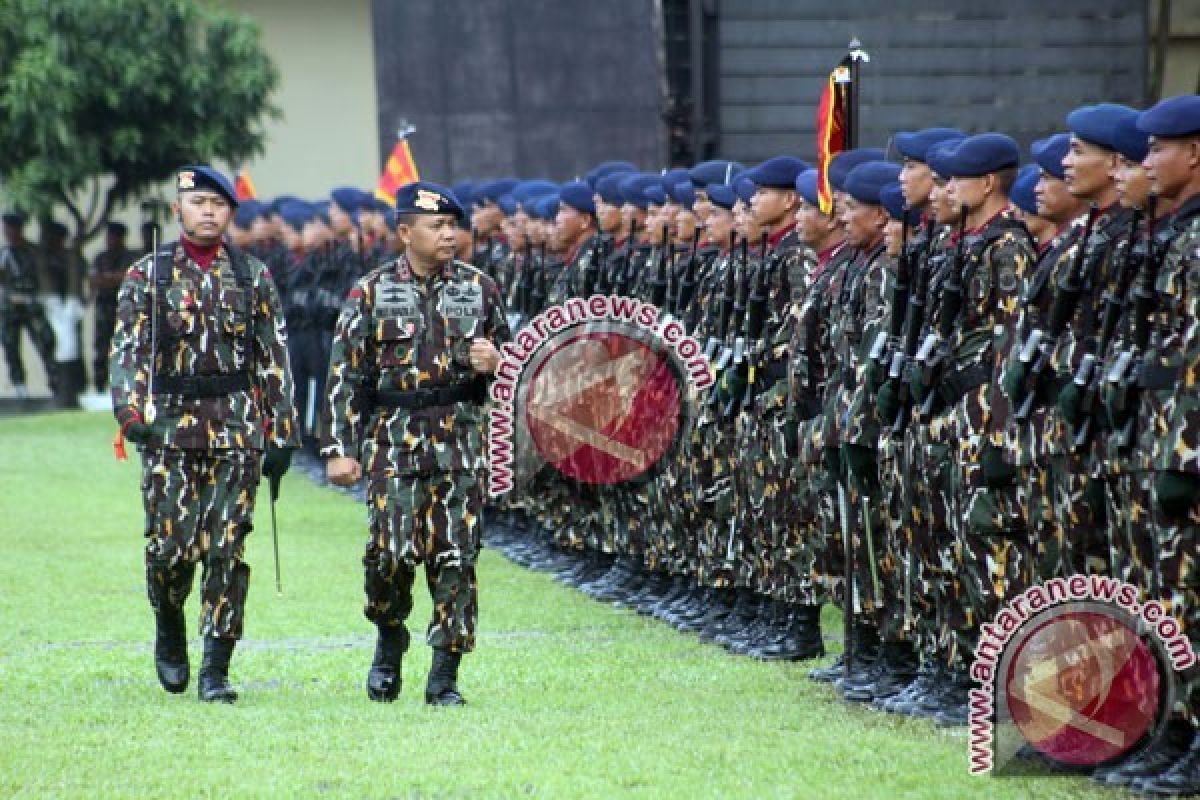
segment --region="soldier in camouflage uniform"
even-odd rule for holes
[[[955,258],[943,286],[939,322],[941,366],[935,383],[929,385],[932,406],[952,410],[958,451],[953,461],[954,512],[951,518],[958,558],[958,575],[963,587],[962,624],[953,625],[956,646],[950,653],[959,691],[937,717],[940,724],[966,724],[966,673],[982,623],[993,618],[1007,598],[1027,588],[1032,580],[1033,561],[1027,531],[1016,497],[1016,471],[1005,454],[1010,401],[1000,388],[1000,369],[1013,346],[1020,285],[1036,260],[1031,238],[1006,197],[1015,177],[1020,152],[1014,140],[1002,134],[984,133],[962,140],[943,156],[944,169],[951,177],[949,193],[963,210],[963,239],[955,242]]]
[[[90,288],[94,302],[93,381],[96,391],[103,391],[108,385],[108,357],[116,316],[117,292],[126,271],[136,258],[125,246],[127,227],[119,222],[110,222],[106,230],[106,249],[96,256],[92,263],[89,275]]]
[[[331,482],[346,486],[366,475],[370,531],[364,559],[367,617],[379,628],[375,656],[366,681],[369,698],[390,703],[399,693],[401,660],[410,640],[404,622],[411,611],[416,565],[423,563],[434,608],[426,639],[435,652],[424,699],[431,705],[462,705],[456,682],[461,655],[474,650],[477,613],[475,566],[479,550],[484,492],[481,411],[487,380],[499,363],[498,345],[509,338],[503,303],[496,283],[474,267],[452,259],[456,249],[455,219],[465,213],[448,189],[422,181],[402,187],[397,197],[398,234],[405,244],[405,255],[366,276],[354,286],[338,320],[322,418],[322,450]]]
[[[269,273],[260,261],[222,245],[221,239],[237,200],[229,179],[209,167],[197,166],[178,171],[176,212],[184,237],[131,267],[120,290],[110,366],[113,407],[124,437],[139,444],[143,463],[142,495],[146,514],[146,582],[157,625],[155,657],[159,680],[169,692],[183,692],[189,677],[183,605],[191,589],[196,563],[203,563],[200,632],[204,639],[204,654],[197,684],[203,701],[234,702],[238,696],[228,681],[228,665],[235,643],[242,636],[244,608],[250,571],[243,559],[245,539],[251,530],[256,490],[261,473],[277,483],[289,466],[291,450],[299,444],[281,303]]]
[[[10,212],[2,215],[6,245],[0,251],[0,339],[9,372],[9,378],[19,397],[26,396],[25,378],[26,374],[20,351],[20,338],[22,329],[27,330],[43,363],[53,389],[55,384],[54,365],[55,337],[38,294],[49,289],[41,285],[42,271],[39,252],[24,236],[26,218],[23,213]]]

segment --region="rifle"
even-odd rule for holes
[[[915,358],[921,332],[925,324],[926,302],[931,270],[926,262],[933,235],[934,222],[930,221],[927,226],[922,258],[915,266],[909,261],[908,269],[915,271],[914,287],[907,297],[907,307],[903,346],[894,354],[889,367],[889,379],[897,381],[898,412],[891,429],[892,436],[901,436],[907,423],[911,402],[909,382],[903,379],[907,365]]]
[[[276,504],[280,493],[281,475],[276,474],[269,477],[269,494],[272,530],[272,537],[274,556],[275,577],[277,594],[281,596],[282,592],[276,512]]]
[[[527,318],[530,314],[530,297],[532,289],[534,264],[532,253],[532,243],[527,240],[525,244],[524,261],[518,286],[517,306],[519,311]]]
[[[675,295],[674,315],[681,318],[690,307],[697,283],[696,274],[697,251],[701,231],[701,227],[697,225],[694,232],[691,248],[680,282],[678,291]]]
[[[909,285],[911,270],[909,247],[909,216],[906,208],[902,220],[902,239],[900,255],[897,261],[896,281],[892,292],[888,330],[879,332],[870,352],[870,359],[881,367],[895,359],[889,353],[896,354],[906,315],[909,296]],[[905,314],[899,313],[901,309],[905,309]]]
[[[1078,247],[1066,275],[1060,278],[1051,311],[1047,329],[1034,328],[1020,349],[1019,361],[1029,367],[1027,395],[1015,415],[1017,422],[1023,422],[1028,419],[1047,380],[1051,378],[1054,371],[1052,358],[1058,342],[1075,312],[1081,294],[1087,262],[1086,250],[1099,209],[1093,204],[1089,209]]]
[[[1117,443],[1124,450],[1132,445],[1135,432],[1136,414],[1140,393],[1139,379],[1144,366],[1143,359],[1151,347],[1151,337],[1154,326],[1152,319],[1156,304],[1156,287],[1161,251],[1154,246],[1155,208],[1156,198],[1151,196],[1148,201],[1145,217],[1144,238],[1140,253],[1133,257],[1140,258],[1139,279],[1134,290],[1132,342],[1130,347],[1122,352],[1106,377],[1109,384],[1118,387],[1114,404],[1118,411],[1131,412],[1118,434]]]
[[[665,304],[667,293],[667,275],[670,245],[668,225],[663,225],[663,240],[659,247],[656,271],[653,280],[650,285],[651,289],[650,300],[651,304],[661,309]]]
[[[727,366],[736,370],[741,377],[745,359],[745,337],[739,333],[745,319],[747,302],[750,291],[750,274],[748,258],[748,240],[743,238],[741,245],[741,259],[736,263],[737,287],[731,315],[726,332],[726,342],[732,336],[733,340],[730,346],[730,357],[733,362]],[[731,395],[728,403],[722,411],[723,418],[730,419],[740,405],[740,398]]]
[[[769,288],[769,265],[767,259],[767,234],[763,233],[760,244],[759,263],[755,275],[754,286],[747,300],[744,333],[747,350],[745,388],[742,394],[740,406],[742,410],[749,410],[756,395],[756,374],[765,344],[765,324],[768,312]]]
[[[582,296],[586,298],[591,296],[595,289],[600,266],[607,257],[608,240],[606,236],[600,236],[587,267],[583,273]]]
[[[536,281],[533,285],[533,291],[531,296],[532,306],[530,312],[531,316],[540,312],[544,307],[548,295],[547,264],[545,257],[545,242],[540,245],[540,251]]]
[[[1135,209],[1131,217],[1126,243],[1114,274],[1101,299],[1103,306],[1100,331],[1095,352],[1084,357],[1073,381],[1083,389],[1080,408],[1083,415],[1073,441],[1073,448],[1077,450],[1083,448],[1091,438],[1102,383],[1105,377],[1102,362],[1115,334],[1118,321],[1133,280],[1140,270],[1135,253],[1136,234],[1144,213],[1141,209]]]
[[[965,255],[965,248],[967,207],[963,205],[960,210],[954,256],[942,287],[942,295],[937,330],[929,333],[917,353],[916,358],[922,369],[922,380],[928,392],[921,409],[921,419],[928,421],[935,413],[937,393],[934,389],[934,380],[940,377],[943,368],[952,356],[952,335],[962,308],[963,292],[962,280]]]
[[[631,224],[630,234],[626,242],[618,279],[616,283],[622,296],[628,296],[632,289],[634,278],[632,266],[633,262],[633,251],[638,232],[636,218]]]
[[[733,254],[736,241],[736,233],[730,233],[730,239],[729,254],[721,284],[721,294],[717,307],[717,315],[715,325],[712,329],[705,345],[705,357],[710,361],[717,357],[719,348],[726,340],[737,289],[735,269],[736,265]],[[725,363],[719,363],[714,366],[718,372],[724,368]]]

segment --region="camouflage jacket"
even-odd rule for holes
[[[853,249],[843,242],[826,253],[816,255],[811,266],[813,273],[809,289],[794,309],[790,346],[791,358],[788,376],[789,404],[797,408],[798,417],[803,420],[820,414],[832,382],[840,382],[839,363],[835,357],[830,337],[836,302],[849,260],[848,255]],[[827,441],[828,425],[820,424],[812,427],[813,440],[806,444],[813,452],[820,453],[823,447],[837,445]]]
[[[1200,473],[1200,313],[1200,200],[1200,196],[1190,198],[1176,211],[1169,227],[1161,236],[1166,247],[1158,267],[1150,349],[1145,362],[1162,370],[1179,370],[1173,386],[1147,389],[1141,392],[1136,425],[1138,437],[1133,450],[1149,454],[1149,469]]]
[[[10,245],[0,248],[0,305],[26,305],[34,302],[38,293],[44,288],[40,286],[41,269],[39,265],[39,252],[31,243],[24,242],[18,245]]]
[[[281,447],[297,447],[300,443],[287,350],[287,336],[281,302],[270,274],[261,261],[243,254],[250,289],[241,286],[224,246],[208,269],[200,268],[177,243],[162,248],[155,270],[170,270],[156,281],[151,274],[153,257],[145,256],[130,268],[118,293],[117,315],[110,357],[111,392],[114,410],[129,405],[146,416],[152,398],[155,411],[155,446],[189,449],[263,449],[266,442]],[[212,398],[188,397],[155,389],[150,398],[151,375],[188,376],[251,374],[251,388]],[[152,339],[158,338],[152,356]]]
[[[471,369],[468,358],[471,340],[478,337],[489,339],[498,347],[510,337],[499,289],[492,279],[468,264],[454,260],[424,279],[414,274],[403,256],[358,280],[341,311],[334,338],[321,421],[321,455],[358,458],[367,472],[398,474],[437,471],[477,470],[483,467],[481,404],[467,402],[413,409],[375,404],[375,391],[403,391],[464,385],[486,380]]]
[[[757,366],[756,382],[761,395],[759,407],[764,410],[785,410],[796,416],[796,406],[790,402],[791,388],[789,377],[792,361],[792,346],[802,303],[810,295],[817,262],[816,253],[793,232],[786,236],[768,258],[767,267],[771,288],[769,311],[764,332],[764,347]]]
[[[1022,283],[1015,327],[1016,335],[1013,344],[1000,364],[1001,375],[1013,368],[1020,355],[1020,348],[1034,330],[1047,330],[1054,299],[1054,279],[1072,262],[1079,247],[1083,228],[1081,220],[1076,220],[1056,235],[1041,252],[1035,265],[1028,273]],[[1006,457],[1016,466],[1028,466],[1034,463],[1043,463],[1050,455],[1050,444],[1054,429],[1052,405],[1033,404],[1027,418],[1022,423],[1010,416],[1006,432]],[[1015,412],[1020,406],[1012,404],[1012,398],[1007,398],[1011,409]]]
[[[889,290],[894,279],[895,264],[881,242],[868,251],[860,250],[848,271],[841,292],[844,302],[839,333],[840,345],[838,351],[843,389],[839,404],[840,443],[861,445],[873,448],[877,445],[879,428],[873,393],[868,390],[867,377],[871,350],[878,333],[886,328]]]

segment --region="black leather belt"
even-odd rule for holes
[[[431,407],[446,406],[460,402],[480,404],[486,397],[486,381],[477,380],[470,383],[448,386],[423,388],[405,391],[395,390],[376,390],[372,397],[374,406],[379,407],[401,408],[415,410]]]
[[[171,394],[175,394],[190,398],[209,398],[222,396],[237,391],[249,391],[252,385],[249,372],[206,375],[155,375],[155,390]]]
[[[988,371],[980,364],[976,364],[964,370],[948,371],[942,378],[938,385],[936,390],[948,406],[954,406],[965,394],[989,381]]]
[[[1149,362],[1144,362],[1139,371],[1137,382],[1139,388],[1154,390],[1164,390],[1178,387],[1181,379],[1181,370],[1178,366],[1172,367],[1165,367],[1159,363]]]

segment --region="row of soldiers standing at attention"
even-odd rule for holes
[[[982,626],[1034,582],[1078,574],[1119,577],[1164,604],[1194,643],[1200,633],[1196,531],[1200,523],[1200,426],[1195,377],[1200,349],[1200,97],[1165,99],[1145,113],[1109,103],[1078,108],[1065,117],[1066,131],[1034,143],[1026,160],[1012,137],[939,128],[896,133],[891,144],[897,163],[873,147],[842,152],[828,166],[833,203],[822,206],[818,172],[796,158],[780,155],[749,169],[721,160],[652,175],[613,161],[566,185],[507,180],[454,187],[475,212],[477,265],[498,280],[513,312],[527,320],[550,305],[596,292],[638,296],[684,321],[712,359],[717,384],[689,398],[698,414],[670,462],[652,480],[607,487],[580,483],[544,471],[520,493],[499,498],[492,541],[521,563],[549,570],[598,599],[634,606],[736,652],[764,659],[805,659],[824,655],[819,610],[827,602],[847,610],[854,669],[846,676],[839,662],[810,676],[834,684],[845,699],[954,726],[968,722],[969,671]],[[1095,773],[1098,780],[1161,795],[1189,794],[1200,785],[1197,690],[1191,682],[1159,743],[1131,762]],[[851,598],[844,581],[848,559],[853,577]]]

